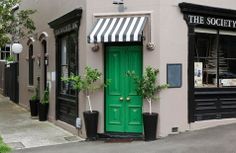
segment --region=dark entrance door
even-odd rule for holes
[[[77,32],[72,32],[59,37],[58,38],[58,46],[57,67],[57,94],[56,99],[57,115],[57,119],[63,121],[72,125],[75,126],[75,121],[78,114],[78,96],[77,91],[75,91],[69,83],[66,83],[61,80],[62,77],[68,77],[72,74],[77,74],[78,72],[78,57],[77,36]]]
[[[4,95],[9,97],[11,101],[16,102],[14,103],[19,103],[19,87],[18,78],[19,74],[18,69],[19,71],[19,66],[18,62],[13,62],[15,63],[6,64],[5,71],[4,82],[5,80],[4,87]]]
[[[133,81],[126,75],[128,71],[133,71],[137,74],[141,76],[142,72],[142,46],[106,46],[106,79],[112,80],[110,84],[106,89],[106,132],[138,133],[142,133],[142,98],[136,94],[136,87]]]

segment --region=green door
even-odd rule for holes
[[[117,132],[138,133],[142,133],[142,97],[138,96],[135,89],[136,89],[135,85],[132,79],[125,74],[129,71],[135,71],[135,73],[141,76],[142,74],[142,46],[108,46],[106,49],[106,79],[110,79],[111,81],[110,85],[106,89],[106,132]]]

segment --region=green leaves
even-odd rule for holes
[[[0,153],[10,153],[11,152],[11,148],[6,145],[3,141],[1,137],[0,138]]]
[[[169,86],[166,84],[162,85],[158,85],[157,82],[157,76],[159,72],[159,70],[157,69],[151,68],[149,65],[145,70],[144,74],[142,78],[140,78],[133,72],[128,71],[127,74],[130,77],[134,80],[137,85],[137,90],[136,88],[138,95],[139,95],[146,99],[156,99],[155,94],[159,92],[163,89],[167,88]]]
[[[33,20],[29,17],[37,11],[33,10],[20,10],[16,12],[14,12],[13,7],[17,5],[18,4],[20,4],[21,0],[1,0],[0,3],[0,47],[4,46],[6,43],[10,43],[12,41],[19,39],[28,35],[32,34],[33,32],[36,28],[33,21]]]
[[[15,56],[11,55],[8,57],[7,56],[7,61],[10,62],[15,61],[15,59],[16,61]]]
[[[71,74],[72,75],[68,78],[62,78],[62,82],[63,81],[67,83],[71,83],[71,84],[75,90],[84,91],[86,94],[87,95],[91,94],[89,93],[97,89],[104,87],[109,84],[109,82],[105,83],[102,83],[101,77],[102,75],[102,73],[97,70],[90,67],[86,67],[85,70],[85,74],[83,76]]]
[[[39,100],[39,84],[36,85],[38,86],[36,86],[34,94],[31,98],[31,100]]]
[[[40,101],[41,104],[45,104],[49,103],[49,90],[47,86],[46,89],[44,91],[42,99]]]
[[[30,17],[30,15],[34,14],[37,11],[33,10],[28,10],[28,9],[26,10],[22,10],[17,13],[18,20],[17,24],[18,22],[17,28],[18,26],[18,35],[21,37],[26,37],[24,36],[29,35],[33,33],[33,32],[36,28],[33,21]]]

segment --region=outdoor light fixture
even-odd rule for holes
[[[113,0],[113,4],[118,5],[118,10],[119,12],[123,12],[128,8],[124,6],[124,0]]]
[[[14,36],[18,34],[16,32],[16,34],[12,36],[12,40],[13,40],[14,43],[12,45],[12,52],[16,54],[18,54],[22,52],[23,48],[22,44],[21,44],[18,42],[14,42],[14,41],[18,40],[16,36]],[[12,7],[12,11],[15,13],[19,8],[19,4],[16,4],[16,5]]]
[[[12,7],[12,11],[17,11],[19,8],[19,4],[16,4],[16,5]]]
[[[98,44],[96,42],[92,48],[91,48],[93,52],[97,52],[99,49],[100,48]]]
[[[113,4],[124,4],[123,0],[113,0]]]
[[[47,66],[48,65],[49,55],[48,53],[45,53],[44,58],[44,64]]]
[[[13,53],[18,54],[22,52],[23,48],[22,44],[18,43],[13,43],[12,46],[12,51]]]
[[[37,57],[37,63],[40,68],[41,65],[41,54],[38,54]]]
[[[152,42],[148,42],[146,46],[147,50],[152,51],[155,49],[155,44]]]

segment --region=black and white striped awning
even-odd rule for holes
[[[88,42],[91,43],[110,42],[133,42],[142,41],[142,34],[147,18],[146,16],[136,16],[132,17],[121,17],[103,18],[99,18],[97,22],[93,28],[89,36],[88,37]]]

